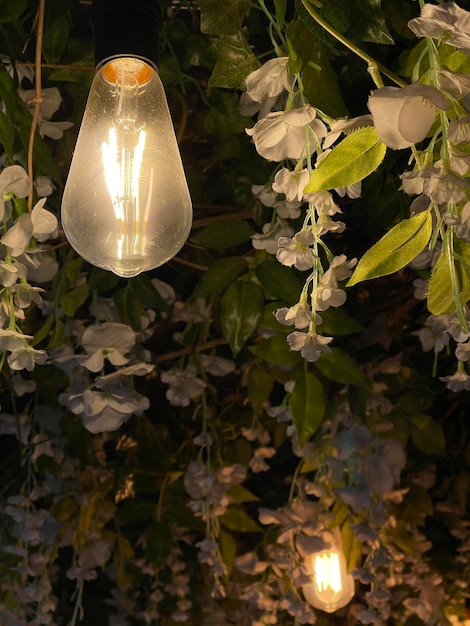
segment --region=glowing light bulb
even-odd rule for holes
[[[308,572],[311,577],[311,583],[303,586],[302,590],[307,601],[314,607],[330,613],[334,612],[348,604],[354,595],[355,591],[355,585],[353,577],[348,573],[345,559],[341,547],[339,532],[331,535],[331,540],[326,549],[307,557],[305,564]]]
[[[105,60],[99,67],[93,81],[64,191],[62,205],[62,223],[65,234],[73,248],[90,263],[125,277],[131,277],[165,263],[179,251],[189,235],[192,219],[192,206],[171,119],[162,84],[154,67],[146,60],[137,57],[125,56]]]

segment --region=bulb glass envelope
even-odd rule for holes
[[[189,235],[192,219],[192,206],[165,94],[157,71],[149,61],[137,57],[123,56],[105,60],[98,68],[92,84],[64,192],[62,204],[62,223],[66,237],[77,252],[90,263],[125,277],[131,277],[165,263],[179,251]]]
[[[324,537],[327,543],[326,549],[307,557],[305,563],[307,571],[311,579],[311,583],[303,586],[302,590],[307,601],[313,606],[326,612],[331,613],[347,605],[355,594],[355,585],[353,577],[348,573],[345,558],[341,546],[341,538],[338,531],[331,534],[325,533]]]

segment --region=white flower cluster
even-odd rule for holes
[[[347,260],[345,255],[334,257],[321,238],[328,233],[341,233],[346,224],[331,218],[342,211],[329,191],[304,193],[312,171],[343,132],[354,127],[354,122],[329,130],[324,121],[318,119],[316,109],[306,102],[298,81],[288,74],[287,57],[281,57],[269,61],[246,78],[247,91],[242,98],[241,109],[245,114],[259,113],[259,118],[254,127],[246,131],[252,138],[258,153],[266,159],[287,164],[278,170],[271,185],[253,186],[253,193],[263,205],[273,209],[272,221],[263,225],[262,234],[255,234],[252,239],[254,248],[274,254],[282,265],[309,272],[299,303],[289,309],[280,309],[276,314],[277,321],[297,328],[287,338],[291,349],[300,352],[307,361],[317,361],[323,352],[330,352],[328,345],[333,339],[318,334],[317,327],[322,321],[316,312],[343,305],[347,296],[341,285],[352,273],[356,260]],[[302,207],[307,212],[301,231],[295,232],[287,221],[299,217]],[[356,198],[360,193],[360,185],[338,190],[339,195],[347,194]],[[320,259],[319,246],[327,251],[325,260]],[[253,103],[258,103],[260,107],[253,107]]]

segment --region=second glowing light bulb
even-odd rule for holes
[[[125,277],[131,277],[165,263],[177,253],[189,235],[192,219],[192,206],[171,119],[162,84],[155,69],[148,61],[137,57],[125,56],[105,60],[99,67],[93,81],[73,157],[62,201],[62,223],[66,237],[77,252],[90,263]]]

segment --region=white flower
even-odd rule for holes
[[[82,395],[82,411],[73,411],[78,414],[81,413],[84,426],[91,432],[94,433],[113,431],[117,429],[133,414],[139,414],[149,406],[148,399],[137,394],[132,395],[125,389],[118,387],[105,389],[107,391],[95,391],[87,388]]]
[[[235,369],[235,363],[228,359],[221,357],[209,355],[201,355],[200,359],[201,365],[206,372],[215,376],[224,376],[229,373],[233,372]]]
[[[333,197],[331,193],[327,191],[320,191],[307,194],[306,198],[307,198],[311,206],[313,206],[319,216],[324,215],[332,216],[338,213],[342,213],[341,209],[334,201]]]
[[[276,256],[279,262],[286,266],[290,267],[293,265],[298,269],[302,271],[312,268],[317,258],[311,246],[314,240],[311,230],[302,230],[295,234],[293,238],[280,237],[278,241],[278,249]]]
[[[446,2],[439,6],[425,3],[421,11],[421,16],[408,22],[408,26],[417,36],[438,38],[443,36],[445,42],[470,54],[470,22],[469,13],[460,7],[454,2]]]
[[[191,400],[199,396],[206,385],[201,379],[197,377],[197,371],[194,365],[190,364],[183,370],[176,368],[161,373],[161,378],[162,382],[170,386],[165,395],[172,406],[188,406]]]
[[[0,174],[0,219],[3,219],[5,210],[4,203],[6,199],[13,195],[18,198],[24,198],[29,194],[30,188],[30,183],[27,172],[20,165],[13,165],[5,168]]]
[[[459,343],[456,348],[455,354],[458,360],[461,361],[466,362],[470,360],[470,342],[468,341],[464,343]]]
[[[0,283],[5,287],[10,287],[15,284],[18,278],[26,278],[26,268],[20,263],[16,259],[12,262],[0,261]]]
[[[400,177],[402,181],[404,191],[409,194],[424,194],[438,204],[448,203],[451,204],[457,203],[464,198],[467,192],[467,181],[463,178],[445,169],[441,162],[437,162],[431,167],[403,173]]]
[[[96,387],[101,388],[112,383],[115,383],[120,380],[122,376],[145,376],[154,370],[155,366],[147,363],[135,363],[135,364],[124,367],[116,371],[106,375],[96,377],[94,383]]]
[[[295,331],[286,337],[292,351],[300,351],[301,355],[309,362],[314,362],[318,360],[322,353],[330,353],[331,351],[328,345],[333,339],[332,337],[327,337],[308,332],[308,333]]]
[[[272,468],[265,462],[265,459],[270,458],[274,456],[276,452],[276,448],[263,446],[254,450],[254,456],[250,459],[249,466],[253,473],[259,473],[264,471],[268,471]]]
[[[97,372],[103,368],[105,358],[109,360],[113,365],[118,366],[126,364],[129,360],[124,355],[134,347],[135,343],[135,332],[128,326],[124,324],[109,322],[111,323],[94,324],[85,329],[81,338],[81,343],[87,354],[91,356],[81,364],[90,371]]]
[[[39,196],[43,197],[51,195],[55,189],[55,185],[54,184],[49,176],[38,176],[34,181],[34,185]]]
[[[19,348],[23,348],[26,344],[28,339],[32,339],[33,337],[29,335],[25,335],[19,332],[9,329],[0,329],[0,351],[4,352],[8,350],[9,351],[13,351]]]
[[[372,118],[370,114],[365,115],[349,119],[340,119],[332,122],[331,129],[325,137],[322,148],[325,150],[331,147],[342,134],[348,134],[353,131],[360,128],[369,127],[373,125]]]
[[[465,391],[470,391],[470,376],[464,371],[459,369],[452,375],[444,377],[440,377],[441,381],[445,382],[448,389],[454,392]]]
[[[158,279],[152,279],[151,281],[153,285],[160,295],[165,301],[168,305],[173,305],[176,299],[176,295],[174,290],[172,286],[165,282]]]
[[[43,350],[37,350],[28,345],[25,345],[14,349],[8,357],[7,361],[11,369],[16,370],[21,370],[25,369],[31,372],[36,364],[44,364],[47,359],[47,353]]]
[[[73,122],[51,122],[50,120],[54,114],[59,109],[62,99],[59,90],[55,87],[43,89],[41,95],[39,127],[41,136],[47,136],[53,139],[60,139],[63,135],[63,131],[73,126]],[[35,90],[19,90],[19,95],[31,111],[34,107]]]
[[[3,236],[0,240],[4,245],[10,248],[12,256],[18,256],[22,254],[33,236],[39,241],[43,241],[57,230],[58,222],[56,217],[50,212],[43,208],[47,198],[41,198],[35,205],[31,213],[25,213],[21,214],[15,223]]]
[[[279,57],[267,61],[258,69],[253,71],[246,77],[245,82],[247,89],[247,94],[251,100],[261,103],[270,98],[276,98],[285,91],[289,91],[292,85],[292,78],[288,72],[288,57]]]
[[[291,307],[284,307],[276,310],[274,314],[278,322],[284,325],[289,326],[294,325],[295,328],[302,329],[308,327],[312,320],[312,311],[306,303],[300,302]]]
[[[320,139],[326,135],[326,128],[323,122],[316,119],[316,110],[308,104],[302,107],[288,111],[281,111],[270,113],[264,118],[258,121],[252,129],[246,129],[247,134],[252,136],[256,149],[260,155],[268,160],[279,161],[289,158],[297,160],[307,157],[317,150],[317,143],[315,139]]]
[[[274,191],[285,194],[287,201],[291,202],[296,200],[300,202],[303,198],[303,191],[309,180],[310,175],[307,169],[290,171],[286,168],[282,168],[276,175],[272,187]]]
[[[401,88],[395,87],[383,87],[373,92],[368,101],[368,106],[371,112],[376,130],[381,141],[395,150],[406,148],[412,146],[425,138],[436,118],[436,107],[446,111],[449,107],[446,99],[440,91],[433,87],[426,85],[415,83]]]
[[[270,254],[276,254],[278,247],[278,241],[280,238],[291,237],[294,231],[291,227],[286,226],[278,221],[273,225],[269,223],[264,224],[262,228],[262,234],[258,233],[251,236],[253,248],[260,250],[265,250]]]

